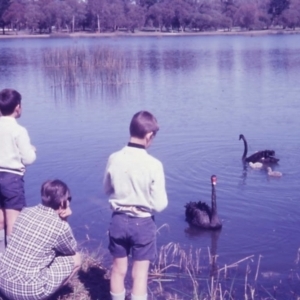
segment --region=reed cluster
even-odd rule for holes
[[[162,246],[159,252],[158,259],[149,275],[151,281],[157,283],[157,288],[152,294],[158,294],[169,294],[163,299],[176,299],[210,300],[241,299],[241,290],[244,300],[255,300],[256,285],[259,269],[261,256],[260,256],[256,267],[255,276],[250,278],[251,269],[250,265],[252,265],[254,256],[249,256],[231,264],[219,267],[217,263],[217,255],[208,248],[207,255],[201,253],[201,249],[191,249],[186,250],[176,243],[171,243]],[[236,273],[240,272],[241,264],[246,264],[246,269],[245,276],[243,280]],[[237,288],[239,296],[236,298]],[[173,297],[169,297],[173,290]]]
[[[71,48],[53,48],[44,50],[43,55],[43,65],[47,75],[52,79],[52,87],[62,87],[86,85],[98,86],[105,85],[114,85],[119,86],[130,82],[130,69],[134,66],[131,60],[125,57],[125,55],[115,50],[108,48],[94,48],[90,49],[73,47]]]

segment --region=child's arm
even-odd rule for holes
[[[168,200],[166,192],[165,183],[165,179],[163,167],[161,163],[159,163],[156,168],[153,181],[151,187],[152,205],[152,209],[156,212],[160,212],[166,208],[168,204]]]
[[[112,194],[114,190],[111,182],[111,176],[109,172],[110,159],[109,159],[105,170],[103,183],[103,187],[105,194],[109,195]]]
[[[16,143],[18,147],[20,154],[22,163],[25,165],[27,165],[31,164],[35,161],[36,157],[36,155],[35,151],[36,151],[35,147],[31,145],[29,136],[27,130],[24,128],[22,128],[22,129],[16,138]]]

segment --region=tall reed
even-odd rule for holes
[[[256,292],[257,282],[261,259],[259,255],[253,278],[251,270],[254,258],[254,254],[249,256],[227,265],[227,264],[222,267],[218,266],[217,261],[217,255],[208,248],[208,255],[203,254],[202,250],[190,248],[186,250],[176,243],[170,243],[161,247],[159,251],[157,260],[150,272],[149,276],[152,282],[158,285],[156,292],[164,293],[165,289],[170,290],[174,290],[175,294],[181,293],[182,299],[205,300],[228,300],[235,299],[254,300],[256,296]],[[241,280],[241,267],[246,264],[246,268],[244,280]],[[180,282],[184,282],[185,288],[178,289]]]
[[[52,79],[52,87],[63,87],[85,85],[112,85],[119,86],[130,82],[130,68],[134,65],[130,59],[126,58],[124,54],[110,48],[93,48],[89,50],[85,48],[72,47],[67,49],[63,48],[47,49],[43,52],[43,65],[47,75]]]

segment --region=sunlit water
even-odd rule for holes
[[[73,198],[72,206],[73,212],[70,222],[81,245],[92,249],[102,245],[105,249],[108,242],[106,234],[110,217],[107,199],[102,190],[102,178],[108,155],[124,146],[128,139],[128,125],[133,114],[140,110],[150,110],[157,118],[161,128],[149,152],[162,161],[165,168],[169,207],[156,217],[157,226],[168,225],[162,228],[158,237],[158,246],[171,242],[178,242],[184,247],[203,248],[203,254],[212,244],[212,236],[208,234],[191,234],[185,221],[184,206],[186,202],[202,200],[210,202],[210,176],[215,173],[218,177],[217,192],[218,210],[223,223],[223,228],[216,242],[219,265],[229,264],[251,255],[262,256],[260,271],[287,274],[293,268],[300,242],[300,169],[300,116],[299,84],[300,68],[300,41],[298,36],[277,35],[257,37],[243,36],[163,37],[80,39],[26,39],[0,40],[0,88],[9,87],[17,89],[23,96],[23,115],[19,122],[28,128],[33,144],[37,147],[38,160],[27,170],[25,179],[28,204],[33,205],[40,201],[39,192],[41,183],[50,178],[59,178],[67,182],[71,189]],[[69,48],[76,47],[91,49],[96,46],[116,50],[137,63],[130,73],[130,83],[118,86],[102,86],[54,87],[42,64],[43,51],[55,47]],[[244,145],[238,139],[240,132],[245,135],[249,144],[249,153],[265,149],[275,149],[280,162],[275,168],[283,173],[283,178],[269,178],[265,170],[244,170],[241,160]]]

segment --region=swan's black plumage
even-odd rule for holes
[[[200,228],[213,230],[222,229],[222,224],[217,214],[216,195],[215,187],[216,183],[216,176],[212,174],[211,179],[212,190],[211,201],[211,208],[205,203],[200,201],[198,202],[190,202],[185,205],[186,211],[185,209],[186,220],[189,224]]]
[[[240,140],[242,139],[244,143],[244,151],[242,156],[242,160],[245,162],[250,162],[254,163],[259,162],[266,164],[271,163],[276,163],[280,160],[279,159],[275,157],[275,151],[273,150],[265,150],[259,151],[247,157],[248,147],[248,145],[246,139],[243,134],[240,134],[239,139]]]

